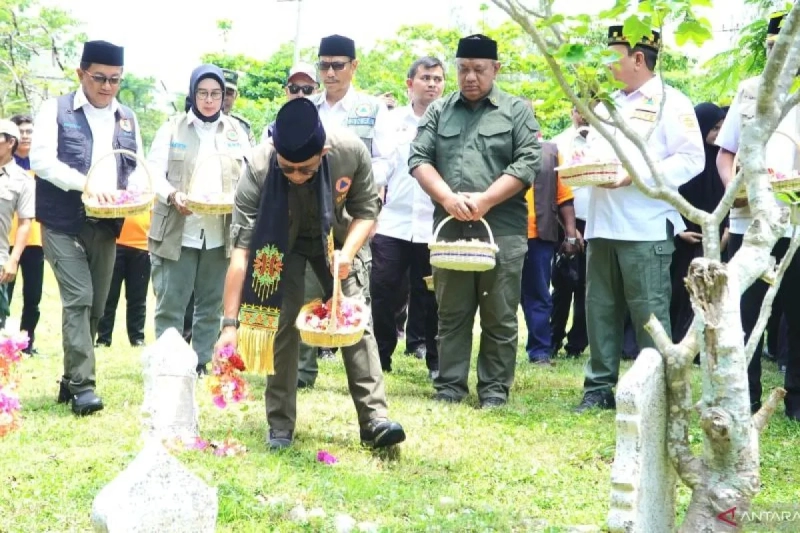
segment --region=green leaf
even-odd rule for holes
[[[623,35],[628,39],[632,46],[639,41],[645,36],[652,37],[652,30],[649,24],[646,23],[636,15],[631,15],[624,21],[623,28]]]
[[[584,45],[578,44],[569,44],[563,56],[566,63],[570,64],[579,63],[585,61],[586,57],[586,49]]]
[[[680,47],[684,46],[688,41],[692,41],[696,46],[701,47],[707,41],[714,38],[709,28],[703,25],[700,21],[688,20],[683,20],[675,30],[675,36],[676,44]]]

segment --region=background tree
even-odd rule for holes
[[[41,6],[34,0],[0,0],[0,116],[9,116],[16,113],[28,113],[44,99],[55,94],[60,94],[66,75],[72,80],[77,46],[86,37],[77,32],[77,21],[61,9]],[[43,70],[49,64],[48,72],[36,71],[36,66]]]
[[[738,512],[747,511],[760,485],[758,436],[786,392],[782,389],[775,390],[759,412],[751,416],[746,369],[764,329],[779,283],[800,242],[800,233],[792,238],[789,251],[777,267],[770,253],[790,220],[788,209],[776,209],[765,162],[765,145],[784,115],[800,101],[800,93],[789,94],[800,66],[800,8],[791,4],[778,40],[765,66],[754,119],[742,125],[740,155],[743,170],[736,176],[713,214],[695,209],[673,189],[669,189],[645,141],[626,124],[613,104],[612,92],[620,87],[594,66],[617,60],[602,42],[588,43],[582,38],[590,32],[587,16],[568,16],[553,13],[553,0],[540,0],[535,9],[518,0],[492,0],[527,32],[550,68],[553,92],[562,91],[611,145],[636,186],[650,196],[667,201],[689,219],[703,226],[704,257],[693,261],[686,281],[695,311],[694,325],[677,346],[654,316],[646,326],[665,360],[668,388],[668,452],[680,478],[692,491],[692,498],[680,531],[710,532],[719,530],[718,514],[735,506]],[[668,23],[676,23],[676,41],[701,44],[712,37],[710,23],[697,9],[711,6],[711,0],[650,0],[638,2],[618,0],[612,8],[601,13],[598,19],[612,24],[624,19],[623,33],[633,42]],[[721,263],[719,226],[741,185],[745,184],[754,221],[745,234],[743,246],[728,264]],[[645,185],[604,121],[577,94],[588,89],[596,93],[622,135],[629,139],[645,159],[656,186]],[[761,310],[761,316],[745,347],[741,326],[740,293],[763,275],[771,284]],[[699,350],[701,356],[702,396],[696,407],[693,402],[691,383],[692,360]],[[689,445],[689,430],[694,412],[699,413],[699,425],[703,432],[703,454],[696,457]],[[742,67],[740,76],[755,66]],[[747,31],[762,31],[756,26]]]
[[[141,132],[144,149],[148,150],[158,129],[165,121],[168,115],[157,105],[156,96],[158,92],[155,79],[151,77],[139,77],[131,73],[125,73],[118,95],[118,100],[132,109],[136,114]]]

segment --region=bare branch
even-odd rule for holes
[[[770,285],[764,297],[757,321],[750,335],[745,348],[748,364],[751,361],[760,339],[767,325],[769,317],[771,313],[773,302],[779,290],[783,278],[790,265],[793,258],[797,250],[800,246],[800,234],[797,230],[797,226],[794,226],[792,235],[788,249],[774,273],[769,276]]]
[[[779,402],[781,402],[787,393],[786,389],[778,388],[772,391],[768,399],[759,410],[752,418],[753,425],[757,431],[762,432],[767,425],[769,420],[777,409]]]
[[[795,80],[800,64],[800,17],[800,11],[793,8],[783,19],[781,31],[768,58],[762,77],[762,90],[766,90],[769,97],[758,101],[758,112],[765,115],[770,111],[769,115],[774,115],[777,100],[774,96],[788,94]],[[764,83],[765,80],[777,80],[773,83]],[[777,126],[778,116],[774,119]]]

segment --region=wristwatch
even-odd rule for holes
[[[240,324],[238,318],[233,318],[223,317],[221,320],[220,329],[223,329],[227,327],[233,327],[238,329]]]
[[[567,237],[565,240],[566,243],[570,245],[576,245],[577,243],[577,238],[575,237]]]

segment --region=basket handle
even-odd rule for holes
[[[800,142],[791,135],[782,131],[776,130],[772,133],[781,135],[785,137],[789,140],[796,145],[796,150],[800,151]],[[739,152],[738,149],[734,156],[732,163],[732,179],[736,177],[737,172],[737,168],[739,157]]]
[[[90,168],[87,173],[83,191],[84,195],[90,195],[89,188],[90,178],[99,163],[110,156],[118,154],[133,156],[144,169],[148,179],[148,184],[152,193],[153,187],[153,183],[152,174],[147,164],[146,160],[136,153],[126,149],[113,149],[99,158],[97,160]]]
[[[439,223],[436,227],[433,234],[432,238],[432,242],[436,242],[440,231],[444,224],[455,218],[451,215],[449,215]],[[489,225],[484,218],[478,220],[483,223],[488,233],[490,244],[495,245],[493,233]]]
[[[215,152],[205,157],[196,163],[189,180],[186,192],[187,196],[191,192],[193,184],[197,175],[199,169],[210,160],[216,158],[228,158],[235,163],[239,164],[239,161],[229,153],[221,152]],[[225,190],[227,185],[229,185],[229,180],[225,179],[223,170],[222,182],[223,188],[223,192],[231,192]]]
[[[333,255],[333,292],[331,300],[330,316],[331,318],[328,324],[328,332],[335,332],[338,325],[339,302],[341,290],[341,281],[338,276],[340,261],[340,254],[336,250]]]

